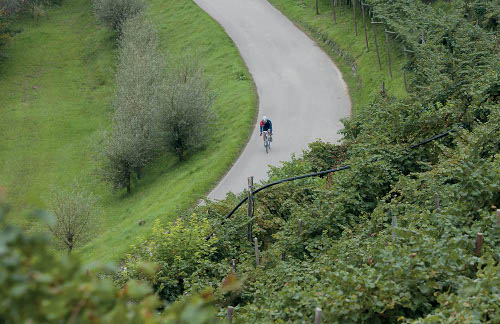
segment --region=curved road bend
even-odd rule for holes
[[[330,59],[315,43],[265,0],[193,0],[206,12],[219,22],[237,46],[255,81],[259,97],[259,118],[249,141],[240,157],[218,185],[208,196],[209,199],[223,199],[228,191],[241,192],[246,186],[248,176],[254,176],[256,182],[267,178],[268,164],[277,165],[282,161],[289,160],[292,153],[301,153],[308,143],[318,139],[335,143],[341,138],[336,132],[342,128],[340,119],[350,115],[350,100],[347,89],[340,72]],[[266,155],[259,132],[259,124],[261,115],[266,115],[272,120],[274,136],[270,152]]]

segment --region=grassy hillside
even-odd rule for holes
[[[95,25],[88,1],[79,0],[50,11],[50,21],[42,18],[38,26],[30,17],[21,18],[14,28],[22,30],[6,47],[7,58],[0,66],[0,137],[0,184],[7,187],[15,221],[30,226],[23,216],[33,207],[43,207],[41,195],[46,193],[49,186],[53,184],[63,185],[82,175],[82,170],[90,170],[90,155],[88,151],[89,137],[99,129],[108,126],[109,101],[114,91],[113,73],[116,51],[116,46],[112,32]]]
[[[367,52],[361,8],[356,8],[358,36],[355,35],[353,9],[344,4],[335,7],[336,13],[336,25],[333,21],[333,13],[330,1],[324,0],[319,1],[319,15],[316,15],[315,0],[269,0],[269,2],[279,10],[320,45],[332,58],[342,72],[344,79],[348,85],[352,101],[354,114],[365,105],[369,103],[377,93],[381,92],[381,83],[385,82],[386,90],[399,97],[406,97],[406,93],[404,85],[402,67],[405,62],[401,45],[396,41],[390,40],[390,50],[393,78],[391,79],[389,74],[385,35],[384,30],[380,25],[376,26],[377,39],[382,69],[379,69],[372,28],[369,22],[370,17],[366,16],[369,49]]]
[[[4,118],[0,121],[1,137],[8,139],[1,143],[0,156],[1,166],[0,183],[8,188],[10,204],[14,207],[11,220],[28,228],[32,225],[24,217],[32,208],[45,206],[41,197],[52,184],[67,185],[76,178],[89,183],[92,179],[91,146],[97,132],[109,126],[114,79],[113,66],[117,52],[115,39],[111,32],[96,25],[88,1],[80,0],[53,10],[48,21],[43,21],[37,26],[27,18],[18,23],[23,30],[7,48],[10,59],[3,64],[0,91],[9,95],[1,98],[0,108]],[[256,96],[251,78],[235,46],[219,25],[189,0],[170,1],[152,1],[149,12],[158,27],[163,49],[170,55],[177,56],[189,51],[200,57],[214,88],[218,93],[215,108],[219,119],[216,133],[205,150],[188,156],[186,162],[181,164],[175,156],[165,156],[149,170],[145,170],[145,177],[133,186],[133,193],[129,196],[124,193],[112,194],[102,186],[97,186],[96,191],[102,198],[101,203],[103,211],[99,232],[91,242],[78,251],[86,261],[106,261],[119,259],[139,235],[148,232],[154,218],[166,220],[173,218],[177,210],[192,207],[199,198],[204,196],[226,171],[243,147],[255,114]],[[138,227],[139,219],[145,220],[147,225]]]

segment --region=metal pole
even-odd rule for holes
[[[252,240],[252,223],[251,221],[253,217],[253,176],[249,176],[251,177],[248,177],[248,204],[247,215],[249,223],[248,222],[247,233],[247,239],[250,243]]]

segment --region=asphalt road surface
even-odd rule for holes
[[[223,179],[209,195],[209,199],[223,199],[228,191],[240,192],[247,186],[247,176],[254,176],[254,183],[267,179],[268,165],[279,165],[281,161],[289,160],[292,153],[300,154],[307,144],[318,139],[335,143],[342,137],[337,132],[343,127],[339,119],[349,116],[351,106],[347,88],[338,69],[324,52],[309,38],[283,15],[265,0],[193,0],[221,25],[237,46],[255,81],[259,97],[259,116],[252,135],[244,151]],[[274,137],[270,152],[266,154],[259,128],[260,119],[264,114],[272,120]]]

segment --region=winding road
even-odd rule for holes
[[[259,116],[252,135],[245,149],[230,170],[212,192],[208,195],[209,199],[223,199],[229,190],[236,193],[246,188],[247,176],[254,176],[255,182],[267,179],[268,165],[279,165],[281,161],[289,160],[292,153],[300,154],[307,144],[318,139],[335,143],[342,137],[337,133],[342,127],[340,119],[350,115],[350,100],[347,88],[338,69],[324,52],[309,38],[283,15],[265,0],[193,0],[221,25],[237,46],[255,81],[259,98]],[[259,122],[263,114],[272,119],[274,136],[270,152],[266,154],[259,132]]]

